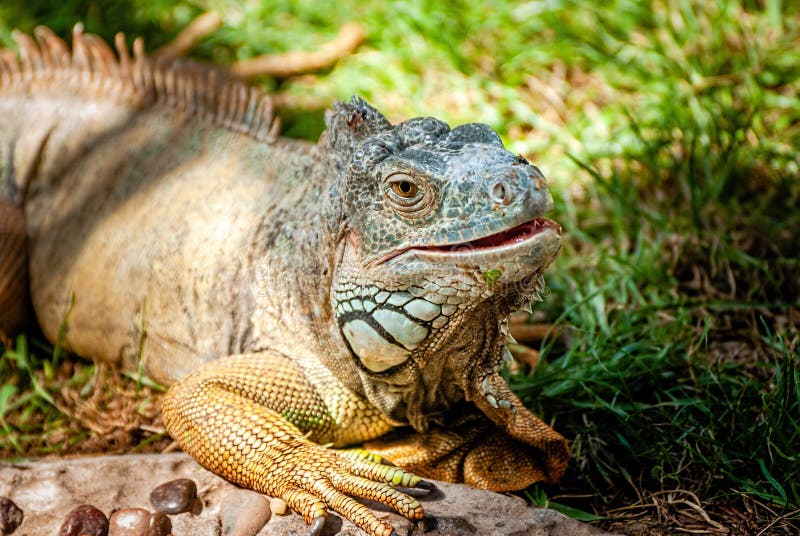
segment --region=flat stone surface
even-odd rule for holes
[[[79,504],[90,503],[108,515],[120,508],[151,508],[149,496],[153,488],[162,483],[178,478],[190,478],[196,482],[199,496],[205,507],[199,515],[185,513],[171,516],[174,536],[221,536],[221,526],[218,516],[222,499],[236,487],[204,469],[183,453],[88,457],[19,463],[0,462],[0,496],[10,497],[24,512],[24,520],[13,536],[37,536],[45,534],[56,534],[66,515]],[[377,513],[395,527],[401,536],[465,536],[469,535],[494,536],[600,536],[609,534],[590,526],[570,519],[553,510],[533,508],[520,498],[470,488],[466,486],[436,482],[439,490],[421,501],[427,513],[435,519],[435,527],[426,531],[383,507],[372,505]],[[274,516],[257,535],[262,536],[305,535],[308,529],[299,515],[292,513],[285,516]],[[323,536],[354,536],[364,534],[350,523],[331,512]]]

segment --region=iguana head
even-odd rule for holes
[[[395,418],[423,429],[429,416],[479,392],[481,383],[501,366],[506,338],[504,328],[508,315],[538,296],[542,272],[557,254],[560,242],[560,226],[542,216],[553,207],[543,174],[523,158],[506,150],[497,134],[485,124],[468,124],[453,128],[434,118],[416,118],[394,125],[360,99],[338,104],[328,116],[329,142],[344,174],[333,184],[330,197],[340,240],[331,301],[342,338],[361,375],[364,391],[370,401]]]

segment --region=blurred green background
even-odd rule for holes
[[[45,24],[67,39],[75,21],[110,41],[118,30],[144,38],[150,50],[166,43],[198,15],[214,9],[224,23],[191,51],[192,58],[224,64],[266,53],[314,49],[333,38],[342,24],[355,21],[364,26],[368,38],[356,52],[325,71],[284,79],[261,78],[255,82],[280,96],[287,135],[315,139],[322,130],[322,110],[336,100],[360,94],[394,121],[429,114],[452,123],[485,122],[498,130],[508,147],[536,163],[548,177],[557,203],[552,216],[567,229],[564,252],[548,272],[548,297],[534,309],[534,319],[556,324],[566,335],[545,339],[536,369],[510,372],[514,387],[526,402],[571,440],[574,455],[566,480],[558,487],[537,486],[525,492],[529,499],[634,535],[695,531],[710,533],[797,534],[800,529],[800,264],[798,252],[800,223],[800,19],[796,3],[779,1],[611,0],[602,3],[559,0],[520,2],[363,2],[153,1],[9,1],[0,4],[0,46],[14,46],[9,32]],[[70,440],[42,441],[54,426],[31,421],[31,393],[60,387],[36,371],[52,366],[52,352],[40,346],[7,351],[0,362],[0,377],[11,378],[0,393],[0,448],[11,454],[69,451]]]

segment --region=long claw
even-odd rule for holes
[[[399,488],[403,493],[412,497],[417,498],[421,498],[428,497],[431,493],[433,491],[437,489],[435,485],[427,481],[422,480],[414,487],[403,487]]]
[[[436,489],[436,486],[431,482],[423,480],[420,480],[416,485],[415,487],[428,492],[432,491]]]
[[[433,530],[437,527],[437,523],[436,519],[432,516],[426,514],[424,518],[419,522],[419,526],[422,528],[423,532],[428,532]]]
[[[425,498],[429,496],[431,492],[427,490],[422,490],[414,488],[398,488],[401,492],[411,497],[416,498]]]
[[[311,524],[310,529],[307,536],[319,536],[325,525],[326,519],[323,515],[323,517],[317,517]]]

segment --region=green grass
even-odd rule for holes
[[[164,391],[163,387],[138,374],[124,374],[63,354],[58,345],[54,347],[41,341],[41,336],[18,335],[12,349],[5,349],[0,356],[0,376],[3,380],[0,390],[0,458],[14,459],[35,456],[81,452],[122,452],[146,449],[152,444],[163,447],[169,443],[168,436],[157,430],[159,406],[155,394]]]
[[[561,0],[542,2],[455,2],[433,6],[419,0],[379,4],[298,2],[99,2],[68,0],[56,3],[14,2],[0,6],[0,43],[9,44],[10,28],[46,23],[65,36],[75,21],[84,19],[88,30],[110,39],[117,30],[145,37],[150,48],[164,43],[201,11],[218,8],[226,22],[192,52],[198,58],[223,63],[264,53],[313,48],[331,38],[341,24],[356,19],[369,34],[362,49],[327,72],[286,80],[262,80],[266,88],[293,98],[301,109],[285,111],[288,134],[310,138],[319,135],[321,106],[356,93],[365,97],[395,121],[416,115],[434,115],[453,123],[484,121],[499,130],[508,146],[536,162],[550,179],[556,202],[554,216],[567,230],[564,252],[548,273],[549,293],[535,314],[568,329],[566,338],[545,341],[537,370],[512,377],[515,390],[572,441],[574,458],[562,486],[528,490],[529,498],[612,518],[646,519],[663,529],[728,527],[739,532],[796,533],[800,524],[800,264],[797,245],[800,226],[800,21],[791,2],[681,0],[646,2],[611,0],[602,4]],[[0,405],[27,406],[32,414],[47,398],[21,399],[8,382],[0,392]],[[12,377],[24,368],[6,354],[0,377]]]
[[[56,400],[58,391],[63,388],[84,390],[91,385],[93,368],[88,365],[77,364],[68,378],[58,372],[62,364],[58,351],[51,347],[35,342],[32,349],[26,336],[20,334],[15,341],[14,349],[7,349],[0,358],[0,377],[6,381],[0,388],[0,452],[8,457],[15,458],[31,453],[42,455],[63,451],[86,439],[88,433],[60,408]]]

